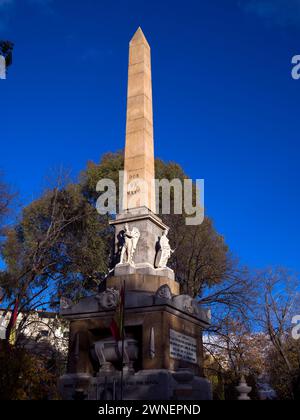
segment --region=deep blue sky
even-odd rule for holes
[[[300,53],[300,0],[187,0],[183,1],[59,0],[0,0],[0,38],[15,41],[14,60],[6,81],[0,80],[0,106],[1,132],[0,167],[5,173],[7,181],[18,191],[25,204],[39,195],[46,176],[61,165],[72,170],[74,178],[89,160],[98,161],[103,153],[120,149],[124,147],[128,43],[138,26],[142,28],[152,48],[153,93],[154,99],[155,152],[161,159],[179,161],[191,178],[205,178],[206,211],[214,220],[217,228],[225,237],[233,252],[239,256],[242,262],[254,268],[279,264],[300,271],[299,250],[300,222],[299,176],[300,126],[299,122],[300,82],[291,78],[291,57]]]

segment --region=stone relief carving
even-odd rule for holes
[[[119,290],[112,288],[108,288],[103,292],[97,295],[96,296],[97,299],[101,308],[106,309],[108,310],[116,307],[119,299]]]
[[[69,309],[72,305],[73,304],[71,300],[65,297],[61,297],[60,300],[60,310],[65,310]]]
[[[155,261],[155,267],[158,268],[163,268],[167,267],[167,262],[174,250],[172,250],[169,244],[169,240],[167,236],[169,231],[167,228],[163,233],[160,239],[159,244],[159,248]]]
[[[188,313],[197,315],[200,314],[201,310],[198,305],[197,301],[188,295],[178,295],[173,298],[173,303],[179,308],[183,310]]]
[[[156,292],[155,296],[159,298],[166,299],[172,299],[172,294],[170,288],[167,284],[160,286]]]
[[[183,308],[186,312],[191,313],[196,313],[196,310],[195,309],[193,300],[185,300],[183,306]]]
[[[133,258],[137,245],[140,235],[139,229],[135,227],[130,231],[128,224],[126,223],[124,227],[124,234],[123,232],[124,243],[122,247],[120,259],[120,263],[123,264],[127,263],[134,265]]]

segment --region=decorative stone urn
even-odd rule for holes
[[[94,347],[95,353],[99,362],[100,366],[99,375],[106,374],[116,370],[114,365],[122,360],[122,341],[117,341],[112,338],[108,338],[95,342]],[[137,340],[130,338],[125,338],[124,341],[123,357],[124,365],[124,371],[130,373],[134,373],[133,364],[138,358],[138,344]]]
[[[238,400],[250,400],[250,398],[248,395],[248,393],[250,393],[252,389],[252,387],[248,386],[245,379],[244,375],[242,375],[240,382],[238,386],[236,386],[236,388],[240,395],[239,394]]]

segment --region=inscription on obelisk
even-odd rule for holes
[[[153,129],[152,94],[151,63],[151,56],[150,47],[140,27],[136,32],[129,44],[129,56],[128,79],[126,131],[125,158],[125,165],[124,163],[125,174],[123,194],[123,209],[128,210],[139,207],[146,207],[155,213],[154,162]]]

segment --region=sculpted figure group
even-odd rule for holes
[[[140,237],[140,233],[139,228],[133,227],[131,231],[127,223],[126,223],[124,227],[123,236],[123,244],[121,250],[120,260],[120,264],[130,264],[134,265],[133,257],[136,250],[138,241]],[[159,247],[154,264],[156,268],[163,268],[167,267],[167,262],[174,250],[171,249],[167,235],[168,235],[168,228],[163,233],[160,239],[159,243]]]

